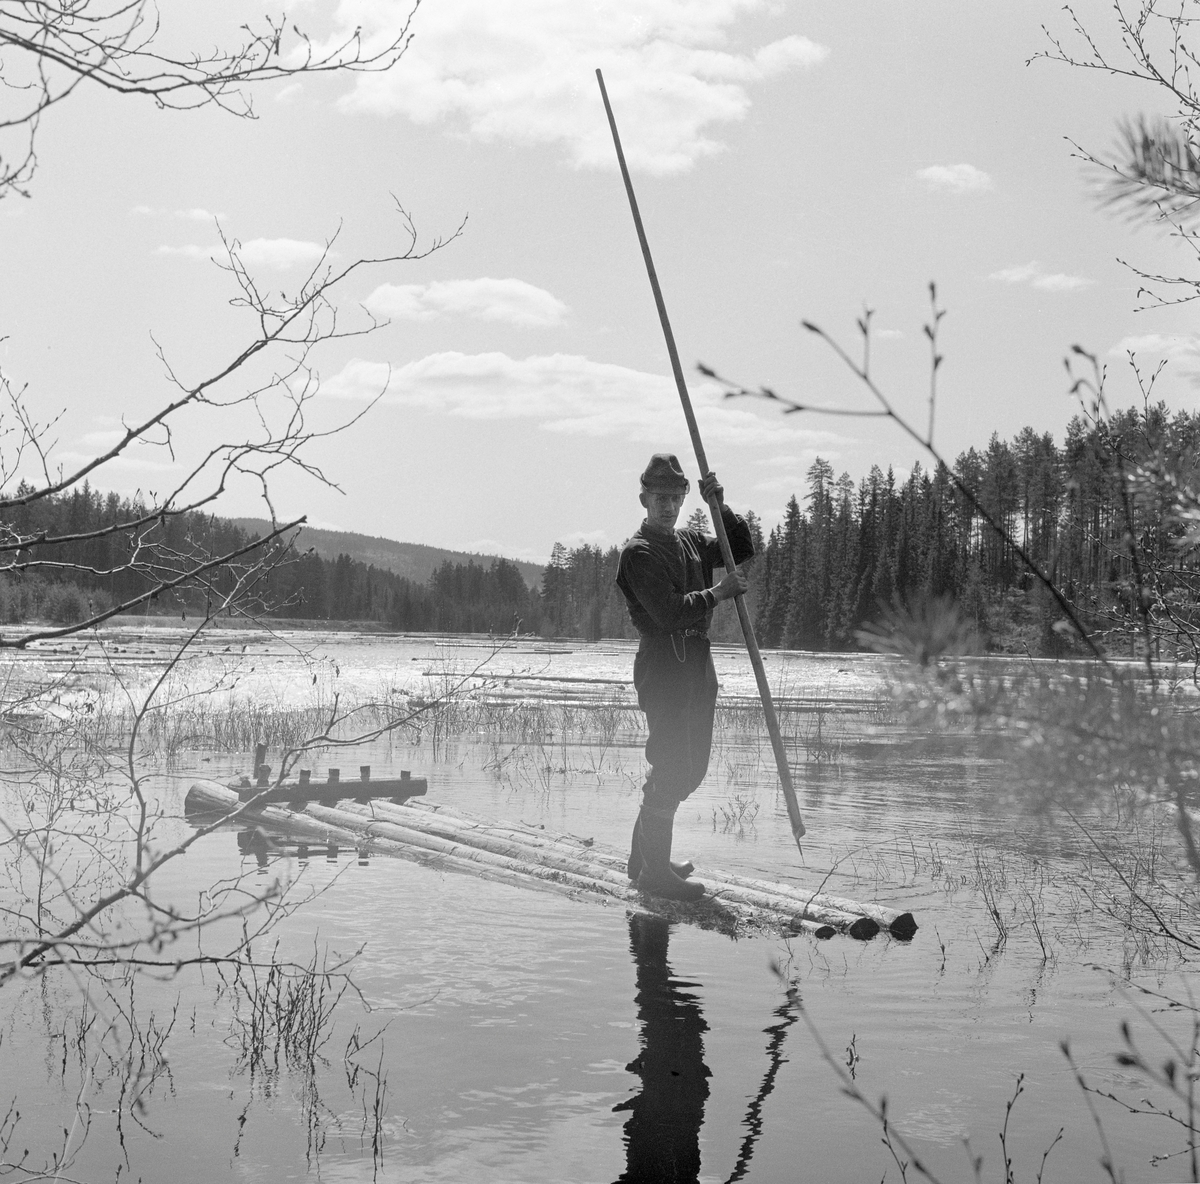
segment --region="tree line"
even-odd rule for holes
[[[140,500],[102,492],[85,483],[69,491],[20,502],[28,487],[22,486],[0,522],[0,545],[10,557],[0,577],[0,621],[9,624],[40,618],[64,624],[85,619],[171,580],[172,572],[193,570],[207,559],[253,545],[256,536],[225,518],[198,512],[156,517]],[[540,597],[528,588],[516,564],[499,558],[487,566],[444,562],[424,584],[342,555],[330,561],[310,551],[299,551],[284,537],[250,551],[247,564],[235,570],[218,567],[205,578],[158,595],[145,611],[160,614],[200,613],[237,578],[244,582],[240,611],[280,619],[373,622],[398,630],[511,633],[536,630],[540,624]]]
[[[861,648],[860,632],[889,611],[939,600],[952,603],[975,627],[979,647],[1056,656],[1079,646],[1031,564],[1058,586],[1088,630],[1114,653],[1135,653],[1154,622],[1154,647],[1161,653],[1164,622],[1170,621],[1172,644],[1182,655],[1200,632],[1200,570],[1192,543],[1200,540],[1200,502],[1190,518],[1179,498],[1194,486],[1200,437],[1200,413],[1171,413],[1159,403],[1094,420],[1077,415],[1068,426],[1063,444],[1028,427],[1007,442],[994,433],[984,450],[971,448],[958,456],[952,468],[915,466],[904,475],[874,467],[858,484],[820,457],[809,467],[804,498],[790,497],[781,522],[764,539],[756,517],[750,514],[758,555],[748,563],[750,613],[762,646],[834,651]],[[542,581],[543,628],[546,632],[587,637],[630,636],[627,614],[613,583],[619,551],[556,546]],[[734,612],[722,604],[713,625],[716,640],[735,640],[739,629]]]
[[[1185,494],[1200,454],[1200,413],[1171,413],[1160,403],[1095,421],[1072,419],[1062,444],[1027,427],[1008,442],[994,434],[984,449],[969,448],[952,465],[897,473],[874,466],[858,484],[819,457],[809,468],[805,493],[789,498],[781,522],[764,535],[758,515],[748,513],[757,553],[748,565],[750,610],[762,646],[841,651],[861,647],[860,632],[887,610],[937,598],[952,600],[977,631],[980,646],[1046,654],[1067,653],[1074,643],[1058,608],[1029,568],[1032,563],[1061,589],[1079,617],[1114,652],[1134,652],[1149,620],[1161,647],[1165,620],[1181,640],[1200,633],[1198,566],[1192,542],[1200,536],[1200,504],[1189,518]],[[261,549],[248,603],[251,610],[275,618],[373,622],[397,630],[614,638],[634,636],[615,578],[620,548],[555,544],[538,589],[529,589],[514,562],[498,558],[489,565],[445,562],[423,583],[342,555],[331,561],[276,539]],[[135,533],[120,528],[146,513],[138,501],[84,486],[10,507],[0,528],[0,543],[18,548],[0,580],[0,620],[83,619],[85,612],[122,602],[180,569],[255,541],[241,526],[201,512],[164,517]],[[217,569],[207,583],[161,595],[150,611],[186,613],[232,576]],[[720,606],[711,632],[717,641],[736,641],[739,627],[731,605]],[[698,509],[689,524],[706,526],[706,514]]]

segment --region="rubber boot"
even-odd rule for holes
[[[640,811],[632,833],[630,854],[627,864],[627,874],[629,879],[636,884],[643,867],[642,857],[640,848],[641,816]],[[682,879],[689,877],[695,871],[694,864],[689,859],[682,862],[671,862],[670,866],[675,875]]]
[[[678,805],[664,808],[643,806],[639,816],[640,826],[639,846],[643,865],[637,883],[638,890],[652,895],[680,901],[696,901],[703,897],[705,890],[703,883],[682,878],[675,873],[670,862],[674,818]]]

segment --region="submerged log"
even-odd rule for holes
[[[862,941],[875,936],[884,922],[856,902],[803,892],[800,888],[718,872],[704,877],[711,890],[699,904],[676,904],[641,894],[627,880],[624,855],[576,836],[560,835],[520,823],[500,823],[455,813],[428,802],[397,805],[377,800],[362,804],[347,801],[336,806],[312,803],[298,810],[266,802],[244,803],[235,790],[212,781],[194,781],[185,799],[185,812],[216,819],[236,813],[232,821],[245,825],[259,825],[282,836],[398,856],[446,870],[464,871],[492,880],[650,911],[735,934],[766,930],[785,933],[805,932],[824,940],[839,931]]]

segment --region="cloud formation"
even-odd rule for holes
[[[680,417],[678,398],[672,379],[574,355],[554,354],[515,359],[501,352],[470,355],[448,350],[398,367],[356,359],[322,384],[323,395],[358,400],[373,399],[384,390],[383,402],[470,420],[533,420],[542,431],[585,437],[615,437],[654,445],[678,432]],[[846,442],[829,431],[797,429],[774,416],[757,414],[746,404],[724,399],[717,385],[699,381],[690,390],[705,441],[749,448],[798,451],[819,447],[837,452]]]
[[[569,309],[548,291],[517,279],[484,279],[439,281],[424,285],[380,285],[363,302],[369,311],[382,318],[426,321],[445,316],[468,316],[487,321],[505,322],[522,327],[544,327],[560,324]]]
[[[130,212],[135,215],[144,216],[172,216],[177,219],[210,222],[221,219],[223,215],[198,207],[172,210],[159,209],[143,204],[138,204],[131,208]]]
[[[487,537],[466,540],[456,544],[455,550],[487,556],[500,556],[510,559],[544,565],[547,561],[546,551],[533,548],[520,548],[496,539]],[[555,537],[569,550],[584,545],[606,549],[613,544],[605,530],[587,532],[575,532]]]
[[[185,471],[179,463],[168,458],[160,460],[153,459],[142,451],[127,450],[105,462],[101,468],[92,472],[107,475],[115,470],[151,474],[173,474],[180,479]],[[52,459],[56,465],[61,465],[66,472],[70,473],[93,461],[106,448],[93,451],[66,449],[54,452]],[[159,451],[156,455],[165,456],[165,452]]]
[[[1046,273],[1036,260],[1029,263],[1006,268],[990,274],[987,279],[1012,284],[1021,284],[1026,283],[1038,290],[1063,292],[1079,290],[1091,286],[1095,281],[1088,278],[1061,273]]]
[[[1161,355],[1169,360],[1180,360],[1195,361],[1200,359],[1200,337],[1181,335],[1168,335],[1152,333],[1143,335],[1133,335],[1124,337],[1109,350],[1109,355],[1122,358],[1131,353],[1138,355]]]
[[[993,179],[989,174],[966,162],[953,165],[936,165],[917,171],[917,177],[924,181],[930,189],[947,192],[957,195],[988,191],[994,187]]]
[[[723,146],[706,131],[711,125],[744,119],[750,105],[748,86],[823,61],[829,50],[796,33],[747,52],[729,48],[729,35],[741,15],[771,7],[767,0],[653,0],[446,0],[421,7],[412,24],[416,35],[399,70],[361,74],[342,106],[351,110],[404,115],[421,124],[452,119],[474,139],[564,145],[576,166],[615,167],[613,150],[593,72],[600,66],[618,119],[627,159],[639,171],[665,174],[682,171]],[[361,26],[372,39],[393,36],[410,8],[390,0],[344,0],[339,9],[342,33]]]
[[[286,238],[272,239],[258,238],[235,244],[238,254],[248,268],[262,267],[280,271],[301,265],[311,268],[325,256],[334,256],[324,244]],[[177,256],[191,259],[223,261],[227,258],[225,248],[220,245],[206,247],[191,244],[180,246],[160,245],[156,254],[167,256]]]
[[[300,265],[311,267],[318,263],[327,253],[328,248],[322,243],[284,238],[273,239],[257,238],[240,243],[238,252],[244,263],[251,267],[262,266],[277,270],[283,270]]]

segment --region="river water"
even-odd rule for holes
[[[1050,1181],[1104,1180],[1105,1141],[1126,1181],[1190,1179],[1187,1155],[1153,1163],[1186,1143],[1172,1124],[1082,1092],[1060,1046],[1065,1040],[1090,1085],[1138,1099],[1152,1088],[1116,1060],[1124,1020],[1160,1061],[1167,1051],[1152,1024],[1189,1041],[1186,1018],[1163,1010],[1139,986],[1185,999],[1189,983],[1169,949],[1142,947],[1098,908],[1095,861],[1080,833],[1022,814],[1010,767],[967,736],[922,736],[901,729],[884,702],[900,668],[879,656],[767,655],[791,744],[807,838],[797,851],[765,741],[736,709],[725,713],[708,779],[678,814],[675,849],[711,866],[913,910],[921,928],[911,942],[726,937],[681,923],[669,927],[610,908],[356,852],[244,854],[233,831],[216,831],[158,874],[153,899],[185,910],[215,883],[242,875],[251,890],[280,877],[303,903],[254,947],[257,958],[350,960],[354,988],[341,999],[316,1058],[246,1051],[247,1005],[213,967],[122,978],[52,972],[19,980],[0,992],[0,1120],[0,1163],[39,1167],[66,1146],[64,1179],[430,1181],[877,1181],[903,1178],[877,1118],[843,1092],[839,1066],[940,1180],[973,1180],[971,1157],[982,1155],[982,1180],[1020,1180]],[[371,764],[375,777],[407,769],[429,780],[428,800],[498,819],[515,819],[622,847],[636,812],[642,766],[639,737],[618,709],[631,702],[629,645],[514,643],[497,651],[482,639],[293,634],[274,638],[219,632],[179,674],[195,692],[282,708],[367,694],[426,699],[454,684],[497,709],[472,731],[426,727],[380,739],[362,750],[318,755],[313,766]],[[128,686],[146,686],[173,638],[154,631],[120,630],[89,650],[46,647],[21,659],[24,671],[70,669],[66,706],[103,692],[114,662]],[[249,756],[184,744],[150,770],[149,788],[164,812],[158,842],[187,835],[182,799],[195,776],[225,780],[248,770]],[[716,653],[725,707],[751,701],[754,682],[744,653]],[[544,709],[552,724],[518,737],[501,728],[502,708]],[[130,1085],[121,1017],[135,1011],[141,1074]],[[228,921],[201,939],[214,950],[238,923]],[[236,688],[208,691],[236,667]]]

